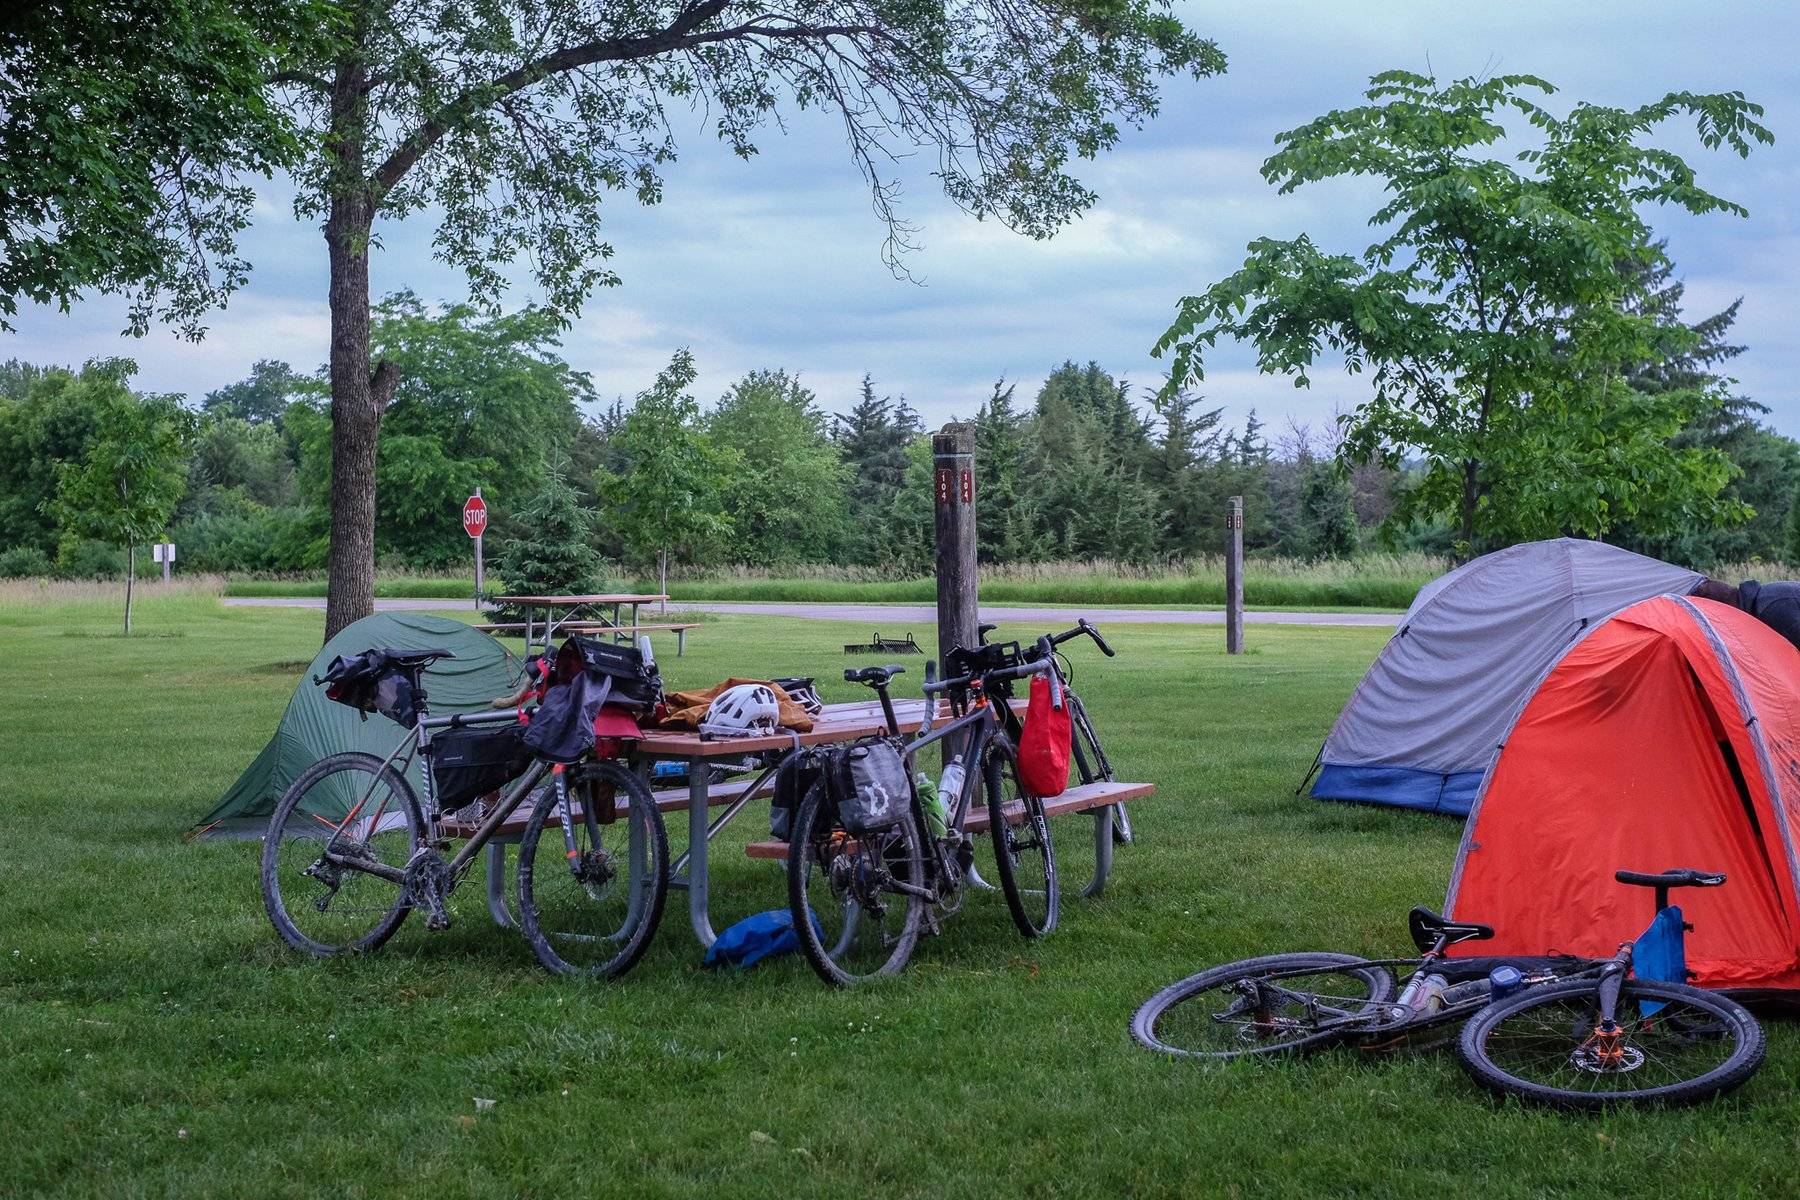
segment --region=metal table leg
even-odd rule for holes
[[[506,844],[494,840],[487,847],[487,874],[486,901],[489,912],[498,926],[504,929],[516,928],[516,924],[507,906],[505,892],[506,870]]]
[[[1110,872],[1113,854],[1113,818],[1114,806],[1108,805],[1094,811],[1095,849],[1096,861],[1094,875],[1082,893],[1083,897],[1095,897],[1101,894]]]
[[[716,939],[710,920],[708,904],[709,816],[709,790],[711,769],[704,760],[689,760],[689,792],[688,811],[689,823],[688,873],[689,907],[691,925],[702,947],[709,948]]]

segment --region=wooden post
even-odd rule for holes
[[[1225,569],[1226,635],[1226,647],[1228,654],[1238,654],[1243,652],[1243,497],[1235,496],[1230,498],[1226,521]]]
[[[979,614],[973,462],[974,452],[974,426],[952,422],[933,435],[938,647],[940,660],[952,647],[977,645]]]

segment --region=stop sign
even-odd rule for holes
[[[488,511],[485,502],[480,495],[469,497],[462,510],[462,522],[466,533],[472,538],[478,538],[482,536],[488,523]]]

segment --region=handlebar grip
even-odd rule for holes
[[[939,693],[970,685],[974,678],[971,674],[955,677],[948,677],[940,680],[932,681],[928,679],[923,689],[926,693]]]
[[[993,680],[1008,680],[1021,678],[1027,675],[1045,672],[1051,669],[1052,661],[1049,657],[1032,662],[1023,663],[1013,667],[1002,668],[986,672],[984,677]]]
[[[1110,657],[1115,657],[1116,653],[1092,623],[1085,618],[1081,618],[1078,622],[1079,627],[1093,639],[1105,656]]]

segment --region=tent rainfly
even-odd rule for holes
[[[1691,597],[1665,596],[1635,604],[1590,631],[1558,660],[1520,712],[1474,805],[1452,875],[1446,912],[1494,926],[1497,938],[1460,948],[1468,953],[1608,955],[1646,926],[1652,906],[1647,891],[1616,882],[1614,871],[1690,868],[1726,874],[1725,886],[1670,894],[1696,929],[1687,942],[1688,963],[1701,985],[1756,992],[1800,989],[1800,697],[1800,652],[1781,635],[1734,607]]]
[[[1567,538],[1516,545],[1475,559],[1424,587],[1340,714],[1321,750],[1314,798],[1367,802],[1462,816],[1467,814],[1482,778],[1497,755],[1504,732],[1528,695],[1559,655],[1588,628],[1637,601],[1667,593],[1688,594],[1704,578],[1694,572],[1598,542]]]
[[[373,647],[413,650],[444,647],[456,656],[432,664],[423,675],[433,715],[483,711],[494,698],[516,691],[523,667],[498,641],[462,622],[418,613],[377,613],[350,624],[327,643],[308,666],[273,738],[212,810],[198,822],[191,834],[204,837],[259,836],[281,795],[296,778],[321,757],[343,750],[364,750],[385,759],[398,745],[405,731],[386,717],[368,716],[329,699],[311,677],[322,674],[335,656],[348,656]],[[422,789],[421,764],[416,757],[408,776],[415,789]]]

